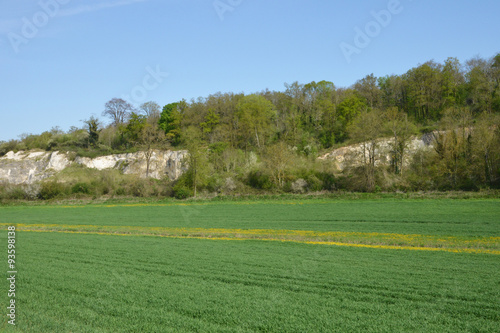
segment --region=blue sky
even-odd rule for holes
[[[334,82],[337,87],[346,87],[370,73],[380,76],[388,74],[401,74],[427,60],[443,61],[448,57],[457,57],[462,62],[477,55],[488,58],[499,52],[500,4],[498,0],[469,1],[455,0],[434,1],[418,0],[375,0],[371,1],[297,0],[83,0],[18,0],[0,2],[0,140],[16,139],[21,133],[40,133],[58,125],[65,131],[71,126],[83,126],[81,121],[93,115],[100,117],[106,102],[114,97],[125,97],[135,105],[151,100],[163,105],[184,98],[188,100],[218,92],[255,92],[266,89],[283,91],[285,83],[327,80]],[[340,45],[349,45],[355,52],[346,57]],[[378,24],[372,12],[388,15],[381,15]],[[357,36],[356,30],[368,35],[364,38]]]

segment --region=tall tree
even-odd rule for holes
[[[393,75],[378,78],[378,84],[381,90],[381,103],[383,107],[397,107],[401,110],[403,110],[405,106],[404,103],[405,101],[404,84],[403,78],[401,76]]]
[[[352,123],[362,112],[367,110],[367,106],[362,98],[358,94],[355,90],[349,89],[342,92],[342,100],[337,107],[337,112],[336,112],[338,123],[335,130],[335,135],[338,142],[344,141],[347,137],[347,132],[349,127]]]
[[[153,101],[149,101],[140,105],[139,109],[143,114],[147,116],[148,120],[148,122],[152,123],[156,123],[159,121],[160,117],[161,108],[160,105]]]
[[[207,149],[203,144],[201,130],[195,127],[189,127],[184,133],[186,145],[189,154],[187,160],[189,168],[187,175],[188,179],[192,186],[194,197],[196,197],[199,187],[204,184],[208,176],[209,171],[208,164],[208,153]]]
[[[204,122],[200,123],[200,125],[202,129],[204,134],[207,135],[210,143],[214,143],[216,129],[220,122],[220,117],[219,115],[215,113],[213,109],[210,109],[208,113],[204,118]]]
[[[130,143],[134,145],[138,143],[143,129],[147,123],[147,116],[133,112],[131,112],[129,121],[125,127],[124,126],[123,132]]]
[[[492,105],[493,111],[498,112],[500,112],[500,54],[499,52],[492,60],[491,71],[491,75],[494,82],[494,88]]]
[[[445,62],[442,71],[441,80],[443,99],[444,99],[443,103],[445,108],[449,107],[453,107],[460,106],[463,102],[463,94],[465,79],[462,70],[462,66],[457,58],[448,58]]]
[[[263,96],[255,95],[256,94],[246,96],[239,102],[237,111],[238,121],[241,133],[245,141],[245,146],[254,139],[258,149],[265,145],[266,138],[267,138],[272,134],[273,120],[276,113],[273,104],[267,100]]]
[[[404,163],[405,157],[409,142],[412,136],[417,133],[416,127],[412,122],[408,120],[408,115],[398,110],[397,107],[391,107],[386,110],[385,115],[387,132],[392,136],[391,149],[392,160],[391,163],[394,173],[403,175]]]
[[[158,123],[160,128],[165,132],[166,138],[168,140],[174,145],[180,144],[182,131],[181,129],[182,115],[181,110],[185,107],[186,103],[183,101],[175,103],[171,103],[164,106]]]
[[[477,182],[485,184],[491,188],[500,186],[500,116],[495,114],[489,114],[485,112],[477,119],[472,131],[472,161],[474,162],[469,165],[470,171]]]
[[[470,185],[470,181],[467,169],[472,162],[471,144],[472,115],[469,108],[461,108],[450,108],[444,111],[444,115],[441,121],[441,131],[435,134],[435,139],[434,148],[437,154],[437,159],[435,166],[437,173],[437,177],[441,179],[441,189],[459,189]]]
[[[140,144],[144,150],[146,161],[146,177],[149,177],[150,167],[152,157],[154,152],[154,148],[163,148],[164,138],[165,140],[165,135],[163,131],[159,129],[158,124],[154,123],[147,122],[140,132],[139,139]]]
[[[92,147],[97,147],[97,145],[99,138],[100,124],[99,120],[96,117],[92,116],[89,119],[84,121],[87,127],[88,138],[87,139],[88,145]]]
[[[468,71],[466,75],[467,83],[467,101],[473,113],[480,115],[483,112],[492,113],[493,99],[495,84],[489,76],[490,66],[486,60],[477,57],[467,61],[466,64]]]
[[[108,117],[112,120],[112,124],[116,127],[124,123],[130,114],[134,111],[134,107],[129,103],[122,99],[117,98],[113,98],[105,104],[105,108],[102,115]]]
[[[288,147],[285,142],[280,142],[270,146],[266,148],[265,158],[266,164],[272,177],[273,182],[281,189],[284,185],[287,174],[287,172],[292,164],[293,158],[293,154]]]
[[[373,191],[375,188],[376,182],[376,170],[377,150],[379,145],[378,140],[383,131],[383,115],[379,110],[375,109],[369,112],[363,112],[357,117],[349,128],[350,137],[354,140],[361,143],[361,151],[355,158],[354,164],[361,165],[361,169],[364,179],[364,188],[368,191]]]
[[[368,106],[372,108],[379,107],[382,93],[377,83],[377,79],[373,74],[367,75],[364,79],[359,80],[355,83],[354,88],[358,91],[360,95],[366,99]]]
[[[430,61],[410,70],[404,75],[405,97],[405,105],[406,111],[416,119],[420,121],[428,119],[438,119],[439,117],[443,102],[442,96],[441,75],[441,65],[434,62]]]

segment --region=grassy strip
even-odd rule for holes
[[[4,200],[0,201],[0,206],[35,206],[58,205],[100,205],[113,204],[117,205],[124,204],[161,204],[196,203],[219,202],[262,201],[301,200],[319,200],[323,199],[348,200],[367,200],[392,199],[396,200],[407,199],[411,200],[432,199],[496,199],[500,198],[500,190],[485,190],[477,192],[452,191],[444,192],[388,192],[372,193],[350,192],[341,191],[335,192],[322,192],[303,194],[289,194],[291,193],[277,194],[241,195],[223,195],[192,198],[181,200],[170,198],[165,198],[151,197],[147,198],[135,197],[119,197],[81,198],[77,199],[71,198],[44,200]]]
[[[186,238],[236,240],[253,240],[286,241],[313,244],[370,247],[370,248],[446,250],[453,252],[464,252],[500,254],[500,237],[466,237],[411,234],[382,233],[372,232],[341,232],[298,230],[246,229],[206,228],[177,228],[155,227],[122,226],[75,225],[53,224],[16,224],[18,231],[79,233],[109,235],[152,236]],[[0,229],[6,229],[9,224],[1,222]]]

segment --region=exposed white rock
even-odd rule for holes
[[[356,164],[356,160],[361,160],[363,157],[363,143],[342,147],[318,157],[321,160],[335,160],[338,170],[342,171],[347,165],[347,163],[352,163]],[[432,149],[432,144],[433,142],[429,135],[424,135],[422,138],[414,137],[408,144],[404,161],[407,166],[410,162],[412,157],[417,151],[424,149]],[[377,165],[389,163],[391,159],[391,145],[395,139],[389,138],[387,139],[381,139],[377,141],[377,147],[375,151],[376,159],[375,165]]]
[[[68,158],[69,153],[51,152],[25,152],[21,151],[16,153],[12,151],[0,158],[0,182],[5,182],[15,184],[32,184],[49,177],[75,163],[100,170],[114,168],[121,170],[125,174],[135,174],[146,178],[147,160],[145,152],[111,155],[98,157],[93,159],[84,157],[77,157],[73,162]],[[149,177],[160,179],[166,176],[172,180],[177,179],[185,170],[182,161],[187,154],[187,151],[166,151],[154,150],[151,155],[149,169]]]
[[[66,154],[61,154],[60,155],[58,151],[54,152],[50,155],[49,162],[47,168],[52,169],[56,171],[61,171],[70,165],[71,163]]]

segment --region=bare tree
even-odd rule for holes
[[[364,188],[368,191],[373,191],[376,185],[375,180],[377,153],[379,144],[378,139],[383,130],[383,118],[381,112],[375,109],[370,112],[364,112],[357,117],[349,129],[351,139],[361,142],[361,153],[354,157],[357,159],[357,164],[361,166],[361,170],[364,178]]]
[[[270,147],[269,146],[266,152],[266,163],[272,176],[273,182],[280,188],[284,186],[286,175],[287,177],[287,172],[292,164],[293,160],[293,154],[284,142],[280,142]]]
[[[146,166],[146,177],[149,177],[150,169],[151,159],[153,155],[153,148],[161,148],[165,141],[165,137],[164,132],[159,129],[157,124],[151,124],[147,123],[142,129],[139,137],[139,141],[145,150]]]
[[[392,156],[391,165],[395,174],[403,175],[404,161],[406,152],[412,136],[418,132],[415,125],[409,121],[406,113],[399,111],[397,107],[390,107],[386,110],[384,115],[387,122],[386,125],[386,129],[392,136],[393,141],[390,143]]]
[[[134,107],[129,103],[122,99],[118,98],[113,98],[105,104],[105,109],[102,115],[111,118],[114,126],[117,126],[125,122],[130,113],[134,110]]]
[[[147,116],[149,122],[152,123],[157,123],[160,117],[161,109],[160,105],[153,101],[149,101],[142,104],[141,104],[139,108],[141,112]]]

